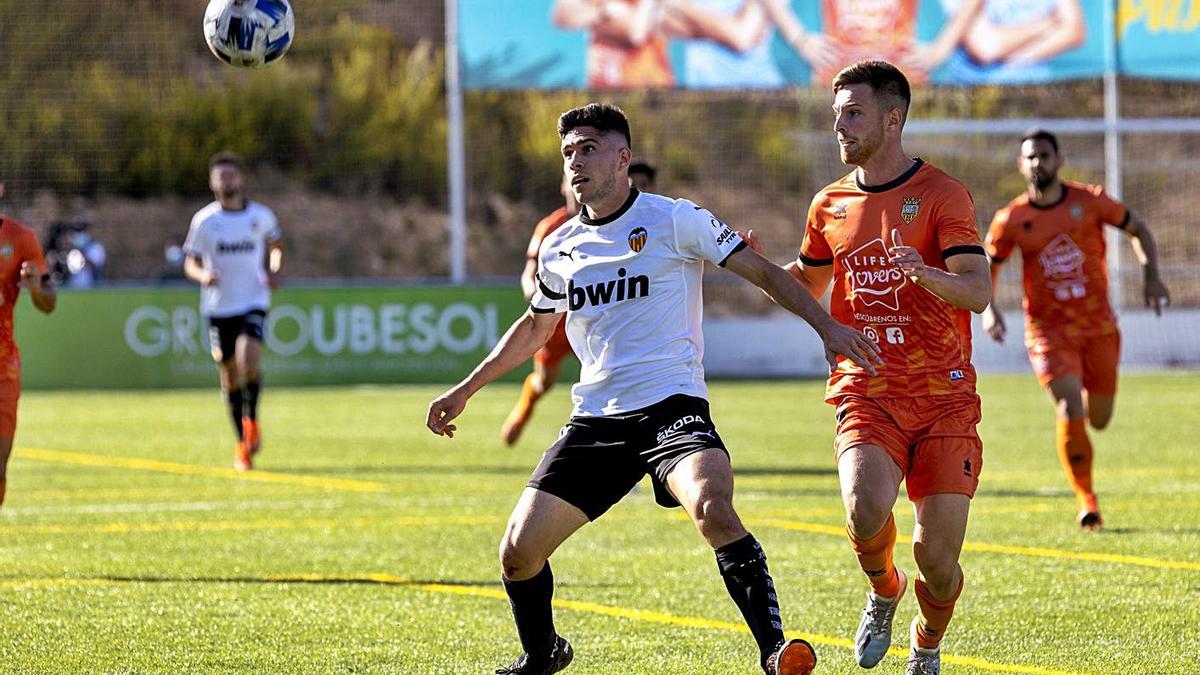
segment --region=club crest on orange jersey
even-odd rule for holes
[[[7,259],[12,257],[14,253],[14,249],[11,243],[5,242],[0,248],[0,257]]]
[[[917,216],[919,212],[921,197],[903,197],[900,215],[905,224],[911,224]]]
[[[1073,220],[1080,220],[1083,215],[1083,206],[1079,204],[1073,204],[1070,209],[1070,215]]]
[[[648,238],[648,233],[646,229],[642,227],[637,227],[630,232],[628,236],[628,242],[632,251],[636,253],[641,251],[647,242]]]

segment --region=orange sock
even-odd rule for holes
[[[1057,424],[1057,446],[1060,459],[1079,500],[1093,493],[1092,479],[1093,449],[1087,434],[1085,419],[1060,420]]]
[[[875,594],[886,598],[895,596],[900,590],[898,577],[893,561],[893,552],[897,532],[893,516],[889,515],[888,520],[880,531],[869,539],[857,539],[847,524],[847,532],[852,546],[858,558],[861,567],[866,574]]]
[[[951,620],[956,602],[962,591],[963,580],[959,585],[953,596],[947,600],[940,600],[933,596],[922,579],[918,578],[915,583],[915,587],[919,608],[919,613],[916,623],[916,646],[925,649],[936,649],[940,643],[945,631]]]
[[[524,380],[519,400],[514,410],[522,418],[526,417],[531,413],[534,403],[538,397],[533,384],[535,375],[531,372]]]

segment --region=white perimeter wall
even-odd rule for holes
[[[711,377],[742,378],[799,376],[822,376],[827,373],[820,342],[814,331],[797,318],[786,316],[763,318],[711,318],[704,321],[706,374]],[[1166,369],[1200,369],[1200,309],[1168,309],[1161,318],[1148,311],[1127,311],[1121,314],[1119,322],[1122,335],[1121,368],[1133,370]],[[979,372],[1031,372],[1023,344],[1023,317],[1019,308],[1005,313],[1010,331],[1005,343],[999,346],[982,331],[978,315],[974,317],[974,364]]]

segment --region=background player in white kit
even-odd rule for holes
[[[524,653],[500,674],[550,674],[566,668],[573,656],[570,644],[555,632],[551,608],[553,578],[548,558],[567,537],[604,513],[649,472],[659,505],[684,507],[702,536],[715,550],[720,574],[759,646],[762,669],[768,673],[809,674],[816,661],[812,647],[799,639],[785,642],[776,595],[762,548],[743,526],[732,505],[733,479],[729,456],[710,417],[702,365],[701,284],[705,259],[756,283],[785,308],[805,319],[822,337],[830,364],[841,353],[870,370],[879,350],[864,334],[835,322],[787,272],[748,249],[733,230],[693,202],[640,193],[629,185],[627,175],[631,157],[629,125],[622,111],[614,106],[595,103],[563,113],[558,122],[565,173],[583,210],[544,240],[539,254],[538,287],[528,312],[512,325],[495,349],[466,379],[431,403],[426,424],[434,433],[453,437],[456,427],[451,422],[463,412],[470,396],[500,375],[524,362],[548,339],[564,311],[568,338],[582,365],[580,381],[573,389],[574,414],[535,470],[511,516],[500,547],[502,574]]]
[[[184,266],[185,276],[201,285],[201,313],[208,321],[212,353],[220,374],[220,382],[236,431],[235,467],[240,470],[250,470],[253,456],[260,448],[261,436],[257,419],[257,409],[261,386],[260,361],[266,314],[270,304],[270,294],[282,264],[281,236],[274,213],[264,205],[245,199],[243,162],[236,154],[221,151],[210,160],[209,181],[216,200],[194,214],[184,248],[187,257]]]

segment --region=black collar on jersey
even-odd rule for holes
[[[918,158],[914,158],[914,165],[898,177],[884,184],[871,186],[865,185],[860,182],[856,172],[855,181],[859,189],[865,192],[872,193],[879,193],[888,191],[901,185],[914,176],[924,163],[922,159]]]
[[[625,214],[633,205],[640,193],[636,188],[631,187],[629,196],[622,206],[618,210],[606,217],[598,219],[594,219],[586,215],[586,209],[581,209],[579,216],[579,221],[586,225],[599,226],[607,224],[616,220]]]
[[[1068,196],[1068,186],[1064,183],[1062,186],[1061,194],[1059,199],[1050,204],[1038,204],[1032,201],[1032,199],[1029,200],[1029,205],[1038,210],[1050,210],[1055,208],[1064,202]]]

